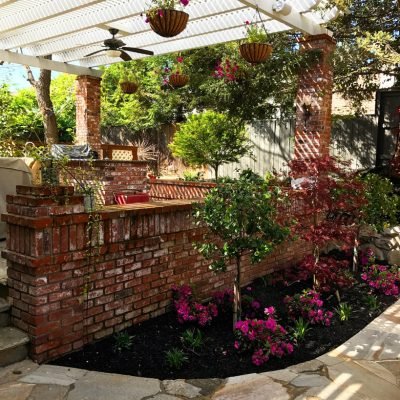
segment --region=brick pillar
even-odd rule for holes
[[[76,144],[89,144],[93,150],[97,151],[101,156],[100,149],[101,144],[100,123],[100,90],[101,78],[90,76],[78,76],[76,82]]]
[[[7,249],[1,255],[7,259],[9,296],[12,307],[12,323],[29,335],[31,341],[30,354],[34,361],[42,362],[73,350],[81,348],[84,343],[84,305],[82,298],[85,259],[84,248],[86,243],[85,226],[89,217],[84,213],[83,196],[74,196],[72,187],[49,188],[37,186],[17,186],[17,195],[7,195],[7,214],[2,214],[2,220],[8,223]]]
[[[308,37],[300,41],[300,51],[320,50],[321,52],[318,62],[301,72],[296,100],[296,119],[295,142],[294,158],[297,160],[308,160],[316,157],[329,155],[329,149],[331,133],[331,120],[333,76],[330,57],[335,48],[335,41],[328,35],[323,34]]]

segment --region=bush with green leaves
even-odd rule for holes
[[[399,207],[400,203],[398,195],[394,194],[394,190],[393,185],[389,179],[372,173],[366,175],[363,179],[366,187],[365,196],[367,200],[367,204],[363,208],[363,221],[376,228],[379,233],[386,227],[397,223],[397,215],[399,211]]]
[[[282,222],[278,222],[277,207],[280,197],[280,192],[278,188],[270,187],[268,183],[258,175],[249,170],[241,171],[239,179],[222,179],[220,183],[210,191],[202,204],[198,204],[195,208],[194,214],[198,224],[208,227],[208,231],[202,243],[197,243],[196,247],[206,259],[212,260],[210,267],[214,272],[225,271],[229,265],[235,264],[234,299],[233,305],[234,311],[233,320],[235,325],[237,321],[241,319],[241,298],[240,294],[242,257],[245,253],[249,255],[252,264],[257,263],[263,259],[280,243],[288,236],[290,229]]]
[[[182,368],[185,363],[188,362],[188,358],[184,351],[175,347],[173,347],[173,348],[165,352],[165,359],[166,365],[172,369],[178,370]]]
[[[115,342],[113,346],[113,350],[120,353],[124,350],[128,350],[132,347],[133,343],[133,339],[134,337],[129,335],[127,332],[119,332],[114,335]]]
[[[189,165],[196,167],[207,165],[211,166],[215,172],[215,178],[217,181],[219,167],[225,163],[236,162],[244,155],[250,152],[251,146],[243,123],[239,119],[230,117],[224,114],[211,111],[206,111],[199,114],[193,114],[188,118],[187,122],[181,124],[174,137],[173,141],[169,146],[172,151],[173,155],[180,158]]]

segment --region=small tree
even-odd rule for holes
[[[241,260],[243,255],[248,253],[252,263],[257,263],[273,250],[275,246],[287,237],[289,230],[283,223],[278,223],[276,209],[279,199],[279,190],[268,187],[268,183],[260,177],[249,170],[242,171],[238,180],[225,179],[208,194],[203,203],[196,207],[195,216],[199,225],[204,224],[208,229],[204,243],[195,245],[206,259],[213,260],[210,267],[213,271],[225,271],[228,265],[234,260],[236,267],[236,271],[234,283],[234,298],[233,325],[241,318],[241,298],[240,294],[241,280]]]
[[[297,220],[296,230],[302,239],[313,244],[313,268],[310,263],[310,259],[307,260],[308,270],[313,272],[314,283],[317,287],[324,282],[319,282],[318,276],[322,277],[321,268],[327,272],[325,276],[332,276],[328,273],[331,266],[325,260],[322,268],[320,261],[320,250],[331,241],[340,241],[344,247],[351,248],[357,236],[358,224],[362,218],[363,207],[366,203],[364,195],[364,185],[355,172],[350,170],[348,164],[330,156],[323,156],[306,162],[302,160],[294,160],[290,164],[292,178],[302,178],[300,185],[302,190],[288,192],[296,199],[300,207],[292,208]],[[338,298],[340,298],[339,292],[335,292]]]
[[[215,179],[218,180],[218,169],[222,164],[232,162],[237,162],[241,157],[249,152],[251,147],[247,137],[243,123],[237,119],[229,117],[227,115],[218,113],[211,111],[207,111],[200,114],[192,114],[185,123],[181,124],[179,129],[175,136],[173,141],[169,146],[172,151],[173,155],[180,158],[189,165],[198,167],[204,165],[209,165],[215,170]]]

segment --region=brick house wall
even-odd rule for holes
[[[226,273],[215,274],[208,269],[208,264],[193,247],[192,243],[202,239],[205,229],[194,226],[191,214],[192,206],[191,201],[177,200],[109,207],[98,213],[99,223],[88,223],[92,217],[83,210],[83,196],[74,195],[72,188],[59,187],[54,190],[49,188],[17,186],[17,195],[7,197],[7,213],[1,217],[8,225],[7,249],[1,254],[8,260],[9,294],[12,305],[12,321],[14,325],[28,333],[31,339],[31,357],[38,362],[44,362],[80,348],[85,344],[166,312],[171,304],[171,284],[192,284],[200,299],[206,299],[217,289],[230,288],[233,284],[233,265],[229,267]],[[311,246],[301,242],[286,242],[261,263],[251,267],[248,259],[244,257],[243,286],[265,274],[293,265],[311,251]],[[90,256],[88,247],[88,226],[98,230],[99,250]]]

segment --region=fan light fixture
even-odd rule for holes
[[[106,50],[106,55],[109,57],[116,58],[120,57],[121,53],[121,52],[122,51],[118,50],[108,49],[110,50]]]
[[[286,3],[286,0],[275,0],[275,1],[272,7],[273,11],[280,14],[284,16],[286,16],[290,14],[292,9],[291,5]]]

